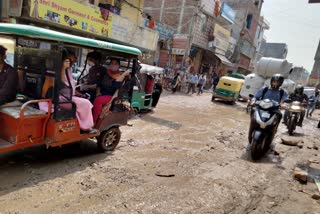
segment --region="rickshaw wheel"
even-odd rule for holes
[[[139,111],[137,108],[131,108],[130,113],[130,118],[132,118],[138,115]]]
[[[106,151],[113,151],[119,143],[120,142],[121,134],[120,130],[118,127],[114,127],[102,132],[98,138],[98,147],[101,151],[105,152]]]

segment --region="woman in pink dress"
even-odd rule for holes
[[[66,87],[71,88],[72,88],[72,100],[76,105],[76,116],[78,120],[81,130],[87,132],[94,132],[97,130],[92,129],[94,125],[92,112],[92,108],[93,106],[89,100],[84,98],[86,96],[76,91],[75,88],[76,83],[72,76],[72,74],[71,65],[75,63],[76,59],[76,57],[74,53],[73,52],[69,52],[67,57],[63,57],[63,64],[61,70],[61,77],[62,83],[64,83]],[[62,90],[62,94],[67,97],[68,97],[68,93],[64,93]],[[70,85],[69,83],[70,80]],[[67,91],[69,90],[64,90]],[[61,98],[64,99],[66,98]]]

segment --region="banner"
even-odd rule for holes
[[[53,22],[58,24],[80,30],[88,32],[102,36],[110,37],[111,32],[112,28],[112,21],[113,15],[108,11],[104,9],[102,13],[99,9],[92,8],[89,6],[72,1],[60,0],[30,0],[30,17],[45,21]]]
[[[231,36],[231,32],[220,25],[219,24],[215,24],[214,33],[214,38],[215,36],[214,42],[214,46],[218,49],[222,50],[224,53],[228,50],[229,46],[229,41]]]

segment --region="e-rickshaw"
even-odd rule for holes
[[[135,114],[142,111],[147,110],[151,110],[152,107],[156,107],[157,103],[153,102],[153,100],[158,98],[158,100],[160,96],[159,92],[155,92],[154,89],[154,84],[156,77],[157,76],[161,76],[163,73],[164,69],[159,67],[149,65],[145,64],[140,64],[141,68],[139,73],[137,75],[137,83],[134,87],[132,97],[131,103],[131,107]]]
[[[224,77],[221,77],[215,90],[212,95],[212,100],[213,102],[216,98],[224,100],[232,103],[233,104],[238,100],[241,88],[244,83],[244,81],[245,80],[227,76],[222,76]]]
[[[61,80],[62,52],[67,47],[75,47],[86,48],[99,51],[103,54],[105,58],[117,56],[127,62],[127,69],[131,69],[133,78],[139,66],[137,59],[141,54],[140,50],[130,47],[58,32],[33,26],[16,24],[0,24],[0,38],[9,38],[15,42],[14,59],[14,68],[18,71],[19,81],[19,95],[17,100],[11,103],[6,104],[0,107],[0,152],[10,151],[43,144],[49,147],[55,147],[91,138],[96,138],[99,149],[103,151],[113,151],[120,141],[121,133],[118,126],[127,125],[129,113],[129,108],[127,108],[125,99],[130,99],[130,89],[128,89],[127,97],[115,94],[110,104],[105,105],[104,109],[95,125],[97,131],[92,133],[84,133],[80,132],[79,122],[76,117],[76,106],[71,97],[67,97],[63,100],[60,98],[62,86]],[[40,110],[39,104],[44,102],[48,103],[48,111]],[[49,89],[53,92],[48,96],[44,91]]]

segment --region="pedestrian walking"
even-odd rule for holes
[[[172,84],[172,92],[174,93],[176,92],[178,87],[180,87],[181,83],[181,78],[179,73],[178,72],[174,78],[173,77]]]
[[[191,75],[189,77],[189,83],[187,93],[188,95],[192,89],[192,94],[197,92],[195,90],[195,85],[196,85],[198,81],[198,77],[197,74],[193,73],[191,73]]]
[[[306,114],[307,117],[312,117],[312,115],[316,107],[318,101],[319,102],[320,100],[319,91],[317,91],[316,90],[315,95],[312,95],[309,100],[307,112],[307,116]]]
[[[220,77],[215,73],[214,72],[212,79],[212,84],[213,88],[212,86],[213,91],[215,91],[217,85],[220,79]]]
[[[198,83],[197,85],[198,91],[197,95],[199,95],[203,93],[203,88],[206,82],[206,76],[203,74],[202,73],[199,77]]]

